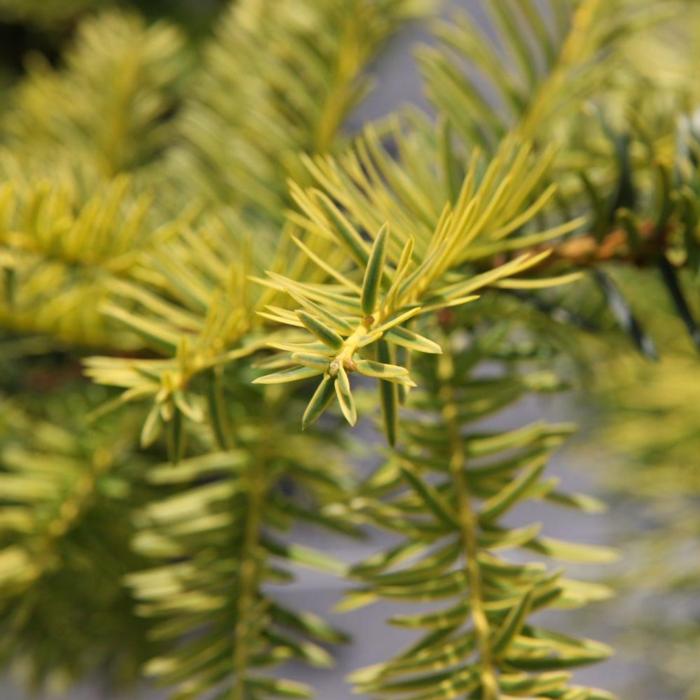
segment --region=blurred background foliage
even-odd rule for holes
[[[594,449],[584,450],[614,505],[609,518],[626,556],[616,575],[616,585],[627,591],[627,605],[621,619],[626,620],[620,643],[627,653],[648,663],[646,679],[662,676],[670,691],[690,700],[700,699],[700,672],[690,660],[700,640],[700,609],[698,602],[700,567],[696,553],[700,527],[698,508],[700,496],[700,428],[698,406],[700,395],[700,359],[696,348],[675,312],[660,275],[634,271],[620,276],[620,285],[630,297],[637,299],[640,316],[664,349],[659,362],[649,363],[628,352],[601,353],[594,364],[595,388],[589,395],[593,436],[600,441]],[[700,308],[698,279],[684,279],[696,315]],[[644,694],[644,676],[629,689],[631,693]]]
[[[1,0],[0,5],[0,86],[6,87],[18,78],[22,73],[28,53],[38,51],[53,63],[59,62],[62,49],[71,38],[79,25],[87,17],[108,8],[136,12],[152,21],[164,19],[174,22],[196,42],[205,36],[217,15],[227,4],[222,0]]]

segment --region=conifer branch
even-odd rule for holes
[[[266,497],[264,475],[258,468],[247,475],[250,482],[247,489],[248,501],[246,508],[246,518],[244,524],[244,539],[238,563],[240,569],[237,602],[236,623],[234,633],[233,670],[235,677],[232,693],[232,700],[246,700],[246,682],[251,651],[248,638],[255,625],[256,605],[256,598],[259,590],[261,558],[259,550],[262,522],[263,502]]]
[[[500,0],[486,6],[487,33],[465,14],[437,24],[438,44],[418,51],[422,74],[438,120],[405,109],[346,138],[343,123],[367,90],[372,58],[399,26],[429,11],[421,0],[239,0],[226,9],[197,51],[174,26],[115,11],[87,14],[57,67],[34,57],[0,112],[0,303],[2,390],[17,393],[29,416],[52,415],[34,423],[7,404],[0,427],[0,660],[28,653],[37,686],[61,672],[78,679],[116,651],[129,672],[148,655],[145,671],[183,700],[308,697],[311,689],[267,673],[267,667],[293,659],[325,668],[341,635],[318,617],[280,605],[267,584],[292,581],[291,570],[300,564],[349,578],[358,585],[341,604],[349,609],[377,601],[420,601],[448,607],[392,616],[392,624],[423,632],[409,648],[352,675],[358,691],[409,700],[537,698],[609,700],[609,693],[572,684],[571,670],[608,657],[607,646],[546,630],[532,614],[545,609],[578,607],[608,597],[607,587],[575,580],[539,561],[608,562],[614,552],[545,536],[539,523],[509,528],[504,517],[526,499],[595,512],[596,500],[562,491],[545,466],[572,427],[537,423],[512,430],[484,430],[483,422],[533,392],[559,390],[562,381],[530,367],[582,356],[574,324],[592,329],[605,340],[614,319],[649,356],[657,345],[638,319],[656,321],[658,298],[646,288],[631,298],[613,276],[652,267],[692,340],[700,338],[690,286],[700,267],[700,148],[692,23],[700,14],[687,0]],[[361,527],[388,530],[398,543],[352,568],[292,540],[300,521],[354,537]],[[334,402],[347,424],[381,412],[389,449],[382,465],[359,486],[350,475],[354,454],[331,415],[309,429]],[[77,17],[93,0],[41,3],[0,0],[0,10],[36,20]],[[103,353],[85,362],[87,377],[111,388],[89,427],[72,420],[88,410],[75,397],[91,391],[74,370],[85,346]],[[685,481],[663,462],[658,477],[640,472],[634,482],[647,495]],[[656,460],[642,421],[641,460]],[[379,395],[372,399],[358,375],[377,382]],[[65,643],[65,620],[78,620]],[[119,417],[96,418],[129,405]]]
[[[465,476],[467,465],[464,443],[456,417],[459,413],[459,403],[456,399],[452,384],[455,379],[454,365],[450,349],[440,357],[437,373],[440,383],[438,391],[442,402],[442,416],[447,428],[450,449],[449,460],[449,468],[456,496],[458,519],[464,551],[463,562],[467,575],[469,602],[479,656],[479,664],[484,700],[498,700],[499,690],[494,667],[492,644],[492,630],[484,610],[484,600],[482,588],[482,577],[479,562],[479,548],[477,532],[477,518],[472,508],[469,485]],[[450,342],[448,337],[447,343],[443,342],[443,347],[449,348]]]

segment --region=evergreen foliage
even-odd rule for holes
[[[540,612],[581,607],[610,597],[609,587],[567,575],[566,565],[610,562],[616,552],[543,534],[541,524],[513,525],[512,512],[526,500],[596,513],[602,505],[588,495],[566,492],[547,472],[548,461],[574,427],[542,422],[501,430],[483,424],[531,395],[562,390],[579,376],[560,367],[590,366],[597,353],[636,346],[647,358],[678,351],[661,328],[646,329],[659,304],[644,305],[645,284],[631,293],[623,278],[656,274],[689,343],[700,345],[694,300],[700,259],[700,192],[697,76],[700,12],[691,0],[512,0],[485,4],[485,16],[458,14],[434,23],[435,43],[417,50],[423,81],[434,115],[406,107],[350,136],[342,126],[370,88],[373,62],[386,41],[408,21],[427,21],[434,9],[421,0],[238,0],[225,8],[199,43],[172,20],[149,21],[135,11],[98,2],[16,3],[0,0],[0,16],[75,29],[58,62],[33,54],[0,109],[0,365],[3,369],[0,437],[0,657],[34,688],[74,683],[106,668],[114,682],[153,677],[175,700],[310,697],[313,691],[273,668],[291,660],[326,668],[344,635],[315,614],[288,608],[277,601],[270,584],[292,583],[298,566],[329,572],[348,581],[345,611],[376,602],[431,603],[388,622],[423,634],[410,647],[350,676],[359,693],[416,700],[544,698],[610,700],[611,693],[577,683],[572,671],[610,656],[607,645],[554,631]],[[679,463],[693,458],[674,450],[652,429],[659,412],[671,411],[650,386],[640,400],[652,413],[609,428],[648,469],[635,483],[648,499],[680,479]],[[351,566],[298,542],[301,523],[351,537],[386,529],[397,544]],[[356,453],[375,418],[383,443],[369,446],[380,465],[366,479],[356,477]],[[698,417],[688,411],[676,423],[680,445],[690,445]],[[686,369],[676,361],[654,379],[683,386]],[[669,486],[668,497],[686,506],[686,493]],[[693,539],[676,512],[667,522]]]
[[[50,0],[46,1],[38,0],[1,0],[0,5],[0,15],[6,20],[31,22],[33,24],[45,25],[49,26],[70,21],[82,12],[103,6],[107,3],[97,0]]]
[[[136,454],[132,440],[115,437],[133,431],[134,416],[128,416],[95,429],[84,420],[91,407],[75,390],[67,397],[52,400],[52,415],[41,415],[38,409],[31,413],[4,399],[0,455],[2,465],[1,572],[3,642],[0,653],[4,664],[11,664],[30,687],[58,687],[99,667],[107,670],[113,682],[132,681],[153,650],[121,579],[142,562],[129,544],[135,533],[130,513],[153,497],[136,476],[152,462],[147,456]]]

